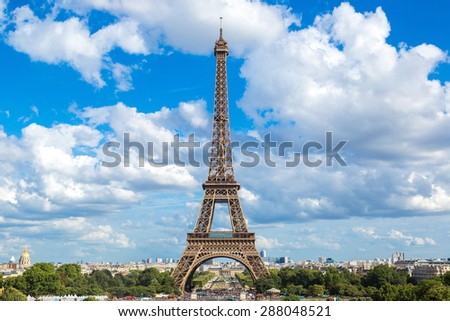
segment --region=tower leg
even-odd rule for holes
[[[189,282],[196,269],[204,262],[213,258],[223,257],[235,260],[243,265],[248,270],[254,281],[260,278],[267,276],[268,272],[257,250],[255,243],[254,233],[233,233],[233,237],[227,238],[214,237],[214,233],[190,233],[187,240],[188,244],[173,273],[175,284],[182,292],[189,290]]]

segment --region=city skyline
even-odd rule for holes
[[[206,179],[207,166],[139,166],[138,162],[109,169],[100,164],[107,159],[101,148],[109,141],[122,141],[126,132],[140,142],[170,143],[177,133],[184,142],[192,132],[204,144],[210,139],[214,86],[213,42],[218,38],[218,17],[224,16],[224,36],[229,44],[228,77],[232,140],[261,142],[269,131],[276,142],[292,142],[299,146],[311,141],[324,144],[326,133],[332,131],[334,142],[347,141],[341,153],[348,166],[290,167],[283,166],[293,153],[273,155],[275,168],[262,163],[250,169],[236,166],[246,155],[235,155],[235,174],[242,187],[240,195],[250,230],[256,233],[258,250],[264,249],[279,257],[288,256],[296,260],[330,257],[339,260],[381,257],[402,251],[412,258],[448,258],[450,200],[449,147],[450,72],[447,53],[450,43],[446,36],[446,5],[436,1],[426,4],[415,1],[320,2],[302,1],[235,2],[169,1],[164,4],[146,0],[131,5],[124,2],[64,1],[9,2],[0,0],[1,60],[0,123],[0,261],[6,261],[27,246],[33,261],[87,261],[124,262],[152,256],[179,258],[185,246],[186,233],[193,229],[202,197],[201,183]],[[224,207],[218,207],[214,221],[214,230],[229,229],[229,219]],[[324,160],[323,149],[312,155]]]
[[[393,264],[398,261],[407,262],[418,262],[422,263],[431,262],[449,262],[450,258],[444,257],[408,257],[408,253],[400,252],[396,252],[386,256],[369,258],[357,259],[337,260],[332,257],[321,256],[302,260],[296,260],[287,256],[276,256],[268,255],[267,250],[263,249],[260,252],[261,259],[264,261],[268,268],[274,267],[274,264],[284,265],[305,263],[312,262],[310,263],[328,264],[332,265],[355,262],[370,262],[378,264]],[[53,261],[44,263],[49,263],[57,265],[64,264],[93,265],[103,264],[107,265],[126,264],[134,264],[167,265],[173,267],[177,264],[179,258],[169,257],[158,257],[150,255],[144,258],[137,258],[133,260],[120,262],[106,261],[88,261],[80,260],[75,262]],[[16,264],[21,267],[24,265],[29,266],[35,263],[42,263],[37,261],[31,263],[31,259],[26,246],[20,256],[12,255],[7,262],[0,262],[0,264]],[[222,264],[230,264],[243,266],[246,269],[241,263],[231,258],[225,257],[218,257],[204,261],[201,265]],[[24,255],[26,262],[19,263]]]

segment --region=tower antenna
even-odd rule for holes
[[[222,39],[222,27],[223,29],[222,24],[222,19],[224,18],[220,17],[220,39]]]

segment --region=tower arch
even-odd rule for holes
[[[187,276],[184,281],[181,285],[181,290],[184,292],[189,292],[190,290],[189,286],[196,270],[205,262],[211,259],[222,258],[226,258],[234,260],[238,262],[244,266],[249,272],[251,277],[252,277],[253,281],[257,281],[257,276],[253,272],[252,267],[241,256],[232,254],[225,254],[221,255],[215,254],[210,254],[204,256],[200,259],[196,263],[191,265],[191,267],[186,274]]]

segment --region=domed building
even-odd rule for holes
[[[25,247],[23,252],[19,260],[19,264],[21,268],[26,268],[30,266],[31,265],[30,256],[27,250],[27,247]]]
[[[13,255],[10,259],[8,264],[7,265],[7,269],[14,270],[16,270],[18,266],[18,265],[14,256]]]

